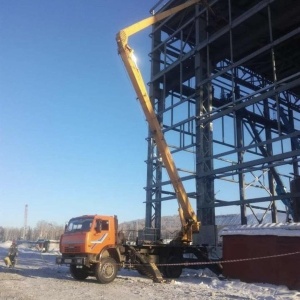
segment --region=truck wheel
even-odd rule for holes
[[[176,265],[182,263],[182,259],[178,258],[180,257],[173,256],[168,259],[168,264],[170,264],[170,265],[165,267],[164,273],[165,273],[167,278],[179,278],[182,273],[182,266],[180,265]],[[171,265],[174,264],[176,264],[175,265]]]
[[[95,275],[98,282],[104,284],[112,282],[115,278],[117,274],[117,266],[116,262],[113,258],[109,257],[107,257],[100,262],[102,263],[98,263],[95,270]]]
[[[80,268],[76,268],[76,265],[70,265],[70,272],[72,277],[77,280],[85,280],[88,276],[88,271],[84,268],[86,267]]]

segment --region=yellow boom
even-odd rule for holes
[[[169,16],[174,14],[192,5],[201,2],[198,0],[190,0],[182,4],[153,16],[149,17],[121,30],[117,35],[116,38],[118,46],[118,51],[122,58],[124,64],[143,110],[162,159],[175,191],[179,205],[179,213],[182,225],[182,234],[181,241],[184,243],[190,243],[192,240],[192,234],[198,232],[200,228],[200,223],[191,205],[188,197],[179,175],[170,151],[165,139],[160,125],[154,110],[143,79],[139,69],[136,64],[133,57],[133,49],[128,44],[128,38],[132,35],[164,19]]]

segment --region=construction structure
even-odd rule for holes
[[[202,225],[197,243],[204,243],[212,245],[216,243],[215,215],[228,212],[240,213],[240,224],[247,224],[247,215],[254,214],[258,223],[263,223],[266,214],[272,214],[272,222],[277,222],[278,211],[286,213],[288,219],[295,220],[293,205],[299,192],[290,194],[290,181],[299,177],[300,141],[300,29],[299,25],[300,2],[291,0],[205,0],[153,25],[151,36],[152,42],[151,57],[151,76],[149,84],[149,95],[176,163],[180,176]],[[160,229],[164,205],[171,202],[176,203],[176,196],[165,170],[150,129],[148,140],[146,200],[146,227]],[[176,6],[186,1],[180,0],[161,1],[151,9],[152,15]]]

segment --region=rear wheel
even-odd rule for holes
[[[166,266],[164,272],[167,278],[179,278],[182,273],[182,265],[179,265],[182,263],[182,259],[181,258],[176,256],[173,256],[168,259],[168,264],[171,264]]]
[[[77,280],[85,280],[88,276],[88,270],[85,268],[87,267],[77,268],[76,265],[70,265],[70,272],[72,277]]]
[[[102,260],[101,263],[98,263],[95,270],[95,275],[98,282],[104,284],[112,282],[115,278],[117,274],[117,266],[116,261],[112,258],[111,257],[107,257]]]

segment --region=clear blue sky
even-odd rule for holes
[[[117,53],[115,38],[116,33],[123,28],[150,15],[149,10],[159,1],[153,0],[108,1],[104,0],[0,0],[0,206],[0,226],[20,227],[24,225],[24,217],[25,205],[28,204],[28,225],[34,227],[38,221],[42,220],[63,225],[71,217],[83,214],[98,214],[117,215],[120,222],[143,218],[145,214],[145,198],[147,145],[145,139],[147,135],[147,124],[121,60]],[[148,54],[151,47],[150,30],[146,30],[131,38],[129,43],[135,50],[139,66],[147,83],[149,79],[150,65]],[[176,200],[171,204],[164,203],[163,214],[170,215],[177,213]],[[228,190],[223,182],[221,187],[216,186],[217,198],[220,190]],[[231,200],[239,197],[227,193]]]
[[[145,217],[145,204],[146,166],[145,162],[147,150],[145,138],[147,134],[147,124],[135,96],[134,92],[117,51],[115,36],[119,30],[149,15],[149,10],[158,1],[134,0],[127,1],[89,0],[0,0],[0,204],[0,226],[22,227],[24,223],[25,204],[28,204],[28,226],[34,226],[41,220],[63,224],[72,216],[97,213],[118,215],[120,222]],[[149,75],[149,54],[151,41],[146,30],[130,40],[138,56],[144,56],[138,62],[146,80]]]

